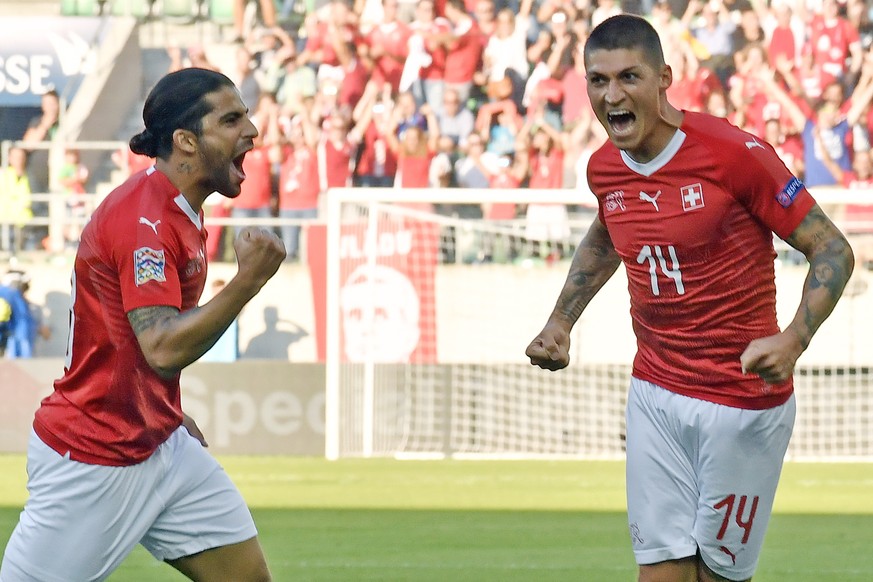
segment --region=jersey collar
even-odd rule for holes
[[[179,208],[183,211],[200,231],[202,228],[202,224],[200,220],[199,214],[194,211],[182,193],[181,193],[174,198],[174,201]]]
[[[627,167],[631,170],[644,176],[649,177],[667,164],[676,154],[684,142],[687,136],[681,129],[677,129],[673,136],[664,149],[654,158],[650,161],[645,163],[639,163],[632,159],[624,150],[620,150],[621,157]]]

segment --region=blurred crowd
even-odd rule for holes
[[[358,0],[332,0],[306,14],[299,27],[257,26],[239,41],[233,63],[208,63],[201,51],[189,52],[189,65],[217,67],[236,80],[261,132],[259,148],[245,160],[247,178],[241,197],[213,211],[238,216],[316,217],[328,187],[344,186],[506,188],[586,188],[587,159],[606,139],[587,102],[582,51],[589,30],[605,18],[626,11],[649,17],[661,34],[666,58],[675,74],[668,96],[677,107],[722,116],[774,145],[787,166],[810,186],[868,187],[873,183],[869,133],[873,127],[873,9],[862,0],[609,0]],[[567,236],[566,209],[533,203],[526,205],[465,205],[435,208],[439,212],[507,220],[522,217],[534,224],[525,232],[529,238],[559,240]],[[298,251],[299,227],[286,227],[283,235],[292,260]]]
[[[870,135],[873,124],[873,8],[862,0],[423,0],[317,0],[313,2],[285,2],[285,8],[306,7],[296,20],[262,8],[260,22],[248,30],[238,25],[232,58],[212,62],[202,47],[168,48],[173,69],[192,65],[220,70],[235,80],[260,132],[256,149],[246,157],[243,193],[234,201],[216,197],[206,211],[214,217],[254,218],[276,216],[296,221],[281,229],[290,260],[298,260],[301,224],[320,215],[327,188],[343,186],[505,188],[578,188],[581,200],[592,203],[584,176],[588,159],[607,137],[588,106],[582,50],[590,28],[612,15],[627,11],[649,17],[661,35],[666,59],[675,76],[667,97],[679,108],[718,115],[772,143],[789,169],[811,186],[870,187],[873,182]],[[569,238],[567,207],[533,202],[526,205],[455,205],[432,208],[439,213],[503,220],[526,219],[528,239],[561,241]],[[76,190],[84,175],[72,153],[65,162],[64,185]],[[229,245],[215,228],[208,251],[213,259],[227,258]],[[131,156],[117,163],[134,171],[150,162]],[[84,211],[72,205],[71,216]]]

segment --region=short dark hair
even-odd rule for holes
[[[134,153],[166,159],[172,152],[173,144],[173,134],[176,129],[190,130],[199,136],[202,130],[202,118],[213,110],[213,105],[205,99],[206,95],[225,87],[236,87],[231,80],[219,72],[198,68],[186,68],[166,75],[158,82],[148,95],[143,110],[144,130],[131,138],[129,145]]]
[[[665,63],[662,46],[657,32],[649,22],[641,17],[629,14],[621,14],[606,19],[591,31],[584,48],[584,55],[586,63],[591,53],[598,50],[640,49],[648,63],[656,69],[660,69]]]

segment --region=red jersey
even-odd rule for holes
[[[353,158],[357,147],[347,140],[338,143],[328,139],[321,139],[317,146],[318,173],[321,190],[325,191],[331,188],[351,186]]]
[[[170,306],[185,311],[197,306],[206,279],[205,230],[202,225],[203,214],[194,211],[167,177],[153,167],[130,178],[100,203],[82,233],[73,269],[71,322],[64,375],[54,383],[54,392],[43,400],[35,416],[34,429],[42,440],[61,455],[69,453],[71,460],[99,465],[124,466],[142,462],[182,424],[182,411],[178,376],[168,379],[162,378],[148,365],[126,316],[129,311],[146,306]]]
[[[384,135],[380,132],[375,123],[371,122],[365,131],[361,145],[361,154],[356,167],[356,175],[361,176],[373,176],[377,177],[394,176],[397,170],[397,156],[388,146]]]
[[[451,32],[452,28],[451,23],[444,18],[439,17],[430,23],[426,24],[415,22],[412,25],[412,31],[422,35],[426,51],[430,56],[432,60],[430,64],[420,70],[419,75],[420,79],[443,79],[445,73],[446,65],[447,50],[445,46],[437,40],[441,36]]]
[[[456,27],[454,31],[457,36],[448,48],[446,60],[444,78],[447,83],[464,83],[471,82],[475,73],[479,70],[482,55],[484,51],[484,46],[480,37],[482,33],[475,21],[471,20]]]
[[[686,112],[681,127],[664,151],[648,164],[638,164],[609,141],[593,154],[588,166],[588,181],[599,202],[599,216],[626,268],[631,304],[631,314],[638,345],[633,367],[634,376],[688,396],[738,408],[765,409],[783,404],[793,392],[792,379],[778,385],[769,385],[754,374],[743,375],[739,358],[751,340],[777,334],[773,233],[785,239],[792,233],[815,203],[801,182],[791,174],[766,142],[742,131],[722,119],[703,114]]]
[[[773,30],[768,49],[768,60],[772,68],[776,69],[780,57],[784,57],[794,64],[796,60],[797,49],[793,30],[789,27],[778,26]]]
[[[279,209],[284,210],[315,209],[318,205],[318,197],[320,192],[317,155],[313,149],[303,147],[290,150],[280,168],[279,177]]]
[[[372,29],[366,39],[369,46],[380,46],[385,53],[375,60],[371,79],[381,86],[385,82],[389,83],[395,92],[398,90],[400,80],[408,52],[408,44],[411,31],[405,23],[398,21],[387,23],[381,23]]]
[[[494,203],[492,204],[483,204],[484,218],[491,220],[512,220],[516,218],[516,203]],[[493,189],[515,189],[520,187],[520,181],[514,177],[507,171],[502,171],[489,177],[489,187]]]
[[[563,187],[564,151],[553,147],[547,155],[531,149],[530,157],[530,171],[529,188],[534,189],[558,189]]]
[[[584,71],[571,68],[564,75],[561,80],[563,92],[562,111],[562,120],[565,124],[569,124],[579,119],[583,110],[588,111],[590,104],[586,87],[587,82]]]
[[[429,187],[429,169],[432,161],[436,154],[432,151],[428,150],[426,154],[418,156],[414,156],[401,151],[398,156],[398,172],[400,176],[400,182],[399,186],[402,188],[425,188]]]
[[[846,71],[846,60],[850,54],[850,46],[860,42],[859,32],[853,24],[844,18],[837,18],[831,21],[821,15],[815,15],[810,23],[808,49],[813,52],[815,62],[821,65],[825,72],[836,78],[842,78]]]
[[[309,36],[304,49],[308,52],[313,52],[322,51],[322,56],[318,63],[336,67],[341,64],[334,48],[332,35],[338,33],[330,33],[328,23],[324,22],[317,23],[315,33]],[[360,35],[356,28],[350,25],[345,25],[338,32],[342,39],[346,44],[357,45],[360,41]]]

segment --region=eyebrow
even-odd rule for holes
[[[227,121],[239,118],[247,115],[249,112],[248,107],[243,109],[236,109],[229,111],[225,113],[220,116],[219,121]]]

